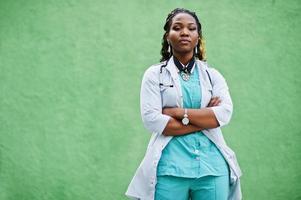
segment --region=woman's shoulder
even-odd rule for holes
[[[216,74],[220,74],[220,73],[216,68],[209,64],[208,63],[207,61],[197,60],[197,62],[198,62],[201,69],[206,70],[210,73],[213,73],[214,75]]]
[[[219,70],[207,63],[209,62],[205,61],[198,60],[199,65],[201,70],[202,70],[207,73],[208,77],[209,76],[213,82],[216,80],[224,79],[223,75],[219,72]]]
[[[207,61],[203,60],[200,60],[198,59],[196,60],[200,68],[204,70],[213,70],[211,69],[216,70],[210,65],[209,65]]]
[[[164,60],[163,62],[157,63],[150,66],[145,70],[144,76],[147,76],[158,75],[156,74],[160,73],[161,66],[165,64]]]
[[[156,70],[160,69],[162,65],[166,64],[166,61],[162,61],[162,62],[154,64],[150,66],[149,66],[147,70]]]

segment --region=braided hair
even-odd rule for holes
[[[168,14],[164,27],[165,32],[162,39],[162,45],[161,54],[162,56],[160,60],[161,62],[164,61],[168,60],[172,55],[172,52],[168,52],[168,48],[169,46],[168,42],[166,38],[168,33],[169,33],[172,22],[173,17],[180,13],[185,13],[191,15],[195,20],[197,25],[197,29],[199,36],[197,47],[198,50],[196,54],[195,52],[195,57],[196,57],[200,60],[205,60],[205,42],[202,36],[201,24],[198,18],[195,13],[189,10],[182,8],[176,8]]]

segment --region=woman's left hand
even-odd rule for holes
[[[221,101],[219,97],[212,97],[210,100],[210,101],[207,106],[207,107],[211,107],[218,106],[221,102]]]

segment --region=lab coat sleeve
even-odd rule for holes
[[[145,74],[144,74],[141,86],[140,101],[140,107],[142,120],[144,125],[146,129],[153,133],[157,133],[162,134],[162,133],[166,126],[170,118],[170,116],[163,114],[162,113],[162,105],[161,94],[159,84],[159,70],[155,67],[153,66],[146,70]]]
[[[218,96],[221,100],[221,101],[220,105],[212,107],[211,108],[213,111],[219,123],[220,127],[227,125],[229,123],[232,116],[233,108],[233,104],[230,95],[229,91],[228,86],[224,78],[217,70],[213,68],[209,68],[210,78],[211,76],[212,83],[213,89],[212,87],[213,92],[213,96]]]

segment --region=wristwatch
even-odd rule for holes
[[[189,124],[189,120],[187,112],[187,110],[185,107],[184,111],[184,115],[182,120],[182,124],[184,125],[188,125]]]

